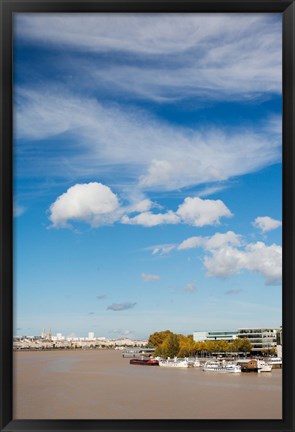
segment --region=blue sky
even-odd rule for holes
[[[199,330],[229,330],[249,326],[278,326],[282,324],[281,245],[282,193],[281,138],[281,14],[266,14],[16,14],[14,22],[14,145],[15,153],[14,214],[15,335],[40,334],[43,327],[68,335],[84,335],[93,330],[96,336],[145,338],[155,331],[168,329],[186,334]]]

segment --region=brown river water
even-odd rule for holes
[[[276,369],[269,373],[227,373],[205,372],[200,368],[177,369],[131,365],[119,350],[78,350],[80,351],[14,352],[14,419],[244,419],[282,419],[282,370]]]

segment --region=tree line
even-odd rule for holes
[[[150,335],[148,341],[148,346],[155,348],[154,356],[169,357],[185,357],[194,356],[201,353],[205,354],[235,352],[244,352],[242,353],[250,352],[252,348],[251,342],[246,338],[237,338],[230,342],[223,340],[217,340],[197,342],[193,340],[193,335],[186,336],[181,334],[176,334],[168,330],[157,332]]]

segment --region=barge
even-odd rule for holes
[[[130,361],[131,366],[132,365],[137,365],[154,366],[159,366],[159,361],[155,359],[146,359],[140,358],[142,359],[136,358],[132,359]]]

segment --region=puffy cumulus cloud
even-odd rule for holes
[[[212,250],[212,249],[216,249],[222,247],[226,245],[230,245],[239,246],[241,243],[241,236],[237,234],[232,231],[229,231],[225,233],[217,233],[212,236],[213,237],[206,238],[205,247],[205,249]]]
[[[113,193],[109,187],[97,182],[91,182],[93,183],[81,184],[77,184],[71,187],[64,193],[56,199],[56,200],[50,207],[50,214],[49,218],[54,227],[65,227],[69,226],[69,221],[74,220],[86,222],[95,227],[101,225],[112,223],[118,218],[119,203],[117,196]]]
[[[208,250],[219,248],[225,245],[232,245],[239,246],[241,242],[241,236],[236,234],[232,231],[229,231],[225,233],[217,233],[210,237],[205,237],[197,236],[191,237],[185,240],[178,245],[177,249],[180,250],[192,249],[194,248],[201,247]]]
[[[204,238],[203,238],[199,236],[193,236],[195,237],[191,237],[185,240],[178,245],[177,249],[182,250],[197,248],[198,247],[202,247],[204,243]]]
[[[128,206],[128,212],[132,213],[133,212],[145,212],[149,211],[153,206],[154,208],[154,203],[149,199],[144,199],[137,202],[135,202],[132,206],[131,204],[129,208]]]
[[[281,226],[282,225],[281,221],[273,219],[267,216],[263,217],[257,217],[253,223],[254,226],[258,228],[264,233],[275,229]]]
[[[261,274],[264,278],[267,285],[276,285],[281,282],[282,272],[282,250],[281,246],[275,244],[268,246],[261,242],[248,244],[244,249],[239,249],[228,245],[211,251],[211,255],[204,258],[204,264],[207,270],[208,275],[222,277],[226,277],[238,273],[243,270],[247,270]]]
[[[120,311],[121,311],[133,308],[136,304],[137,303],[125,302],[123,303],[113,303],[107,307],[107,310]]]
[[[129,225],[140,225],[146,227],[152,227],[165,224],[177,224],[182,223],[200,227],[219,223],[220,217],[229,217],[233,215],[223,202],[219,200],[205,200],[195,197],[196,198],[187,197],[182,204],[180,204],[176,212],[171,210],[164,213],[155,213],[151,211],[145,211],[158,206],[148,199],[143,199],[126,206],[121,206],[117,197],[108,186],[95,182],[83,184],[77,184],[69,188],[66,192],[59,196],[56,200],[50,207],[50,214],[49,218],[53,227],[69,227],[69,221],[73,220],[87,222],[94,227],[118,222]],[[130,213],[139,213],[134,216],[129,216]],[[210,241],[225,241],[216,239]]]
[[[176,224],[180,222],[180,218],[172,211],[168,211],[167,213],[158,213],[144,212],[137,215],[130,219],[129,216],[125,215],[122,217],[121,222],[124,224],[137,225],[141,225],[147,227],[153,227],[158,225],[167,224]]]
[[[183,223],[199,227],[206,225],[218,224],[221,217],[231,217],[232,213],[221,200],[206,200],[196,197],[187,197],[184,201],[178,208],[176,212],[170,210],[165,213],[161,213],[143,212],[131,218],[125,214],[120,221],[124,224],[143,225],[141,226],[151,227],[164,224],[174,224]]]
[[[204,200],[198,197],[187,197],[182,204],[178,207],[177,214],[181,219],[184,222],[191,225],[199,227],[206,225],[218,224],[221,217],[229,217],[233,216],[231,212],[221,200]]]
[[[141,276],[144,282],[152,282],[160,280],[160,276],[159,275],[151,274],[142,273]]]
[[[152,254],[157,254],[161,255],[170,253],[173,250],[187,250],[195,248],[201,248],[207,253],[203,258],[203,263],[209,276],[213,276],[225,278],[238,273],[244,270],[257,273],[263,276],[267,285],[276,285],[281,282],[282,272],[282,247],[276,244],[268,246],[262,242],[245,244],[242,240],[242,236],[230,231],[223,233],[217,233],[210,237],[203,237],[199,236],[191,237],[178,244],[157,245],[152,248]],[[234,294],[237,292],[227,292],[227,294]]]

